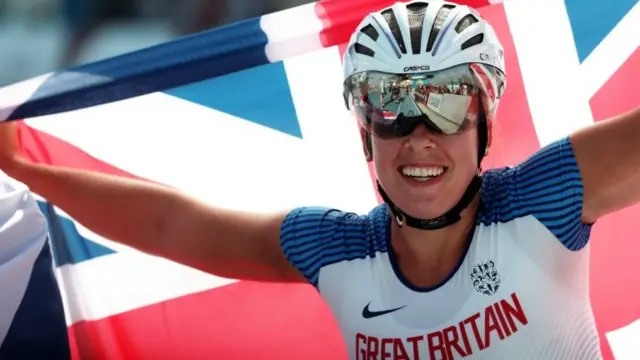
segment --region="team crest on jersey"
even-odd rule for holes
[[[498,290],[501,283],[501,279],[494,262],[491,260],[486,261],[475,264],[470,275],[473,286],[477,292],[487,295],[494,295]]]

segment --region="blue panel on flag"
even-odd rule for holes
[[[205,106],[248,120],[297,137],[302,137],[285,69],[283,62],[279,62],[260,66],[213,79],[170,90],[168,94]]]
[[[101,61],[95,62],[52,74],[27,101],[12,112],[11,118],[26,118],[45,115],[93,106],[178,87],[269,63],[264,50],[269,40],[260,27],[260,19],[258,18],[196,34],[169,42]]]
[[[41,210],[46,216],[48,221],[55,265],[58,267],[68,264],[74,264],[102,256],[115,253],[116,252],[85,238],[78,232],[76,226],[71,220],[57,214],[54,209],[50,204],[38,201]]]
[[[638,0],[589,1],[581,0],[565,0],[568,15],[571,25],[576,46],[579,58],[581,62],[592,52],[617,24],[631,9],[634,5],[638,4]]]

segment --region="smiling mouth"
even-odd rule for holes
[[[440,166],[404,166],[399,168],[400,173],[404,176],[416,181],[425,182],[434,179],[443,175],[446,171],[448,167]]]

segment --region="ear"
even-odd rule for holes
[[[492,142],[492,136],[493,130],[492,132],[493,121],[492,119],[488,119],[487,124],[487,146],[485,150],[485,155],[487,155],[491,146]]]
[[[363,146],[363,151],[367,162],[371,162],[373,160],[372,151],[371,135],[362,127],[360,127],[360,133],[361,139]]]

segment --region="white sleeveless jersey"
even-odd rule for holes
[[[16,181],[0,171],[0,358],[31,358],[35,353],[33,349],[41,348],[41,355],[50,350],[51,358],[61,355],[57,350],[65,349],[54,342],[62,340],[67,341],[66,327],[59,291],[54,276],[50,251],[47,242],[48,229],[46,220],[33,196],[25,185]],[[62,335],[59,330],[65,331]]]
[[[470,237],[466,253],[454,271],[440,284],[431,288],[416,288],[406,281],[396,266],[389,238],[391,221],[386,205],[380,205],[364,216],[323,208],[306,207],[293,210],[283,222],[281,233],[282,248],[288,259],[317,288],[337,319],[351,359],[363,360],[402,359],[461,359],[514,360],[518,359],[561,360],[590,360],[601,359],[598,335],[589,299],[589,254],[587,244],[591,227],[581,222],[583,191],[581,178],[569,140],[564,139],[546,147],[516,167],[491,170],[484,173],[481,191],[481,204],[474,233]]]

